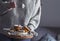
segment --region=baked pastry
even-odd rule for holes
[[[10,31],[11,35],[27,35],[29,32],[30,31],[28,27],[26,26],[22,27],[18,25],[14,25],[13,30],[12,27]]]
[[[18,26],[14,26],[14,30],[16,31],[20,31],[21,29],[22,28]]]
[[[24,26],[23,29],[25,32],[29,32],[31,30],[26,26]]]

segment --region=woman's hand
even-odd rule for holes
[[[22,29],[26,32],[30,32],[30,31],[29,27],[25,26],[24,25]]]

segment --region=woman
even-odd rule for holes
[[[1,19],[1,28],[0,29],[4,28],[5,27],[10,27],[16,24],[23,26],[27,26],[30,30],[31,32],[35,32],[33,31],[36,30],[40,22],[41,12],[40,0],[11,0],[7,1],[5,0],[4,2],[0,2],[0,3],[2,7],[0,7],[2,9],[3,7],[3,11],[0,10],[1,15],[0,13]],[[6,41],[30,41],[32,39],[12,39],[5,37],[7,36],[1,35],[4,34],[4,30],[3,33],[2,32],[1,30],[1,32],[2,34],[0,35],[1,37],[0,36],[1,41],[4,41],[2,40]],[[6,4],[7,4],[7,5],[6,6]],[[3,23],[3,21],[4,21],[4,22]],[[15,36],[15,38],[16,38],[16,37]],[[2,39],[2,38],[3,38],[4,39]]]

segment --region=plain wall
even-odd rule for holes
[[[42,2],[42,11],[41,22],[41,26],[47,26],[50,27],[48,26],[53,27],[60,27],[60,0],[41,0]]]

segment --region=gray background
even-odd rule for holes
[[[39,25],[43,26],[47,26],[50,27],[48,26],[53,27],[60,27],[60,0],[42,0],[42,11],[41,24]]]

